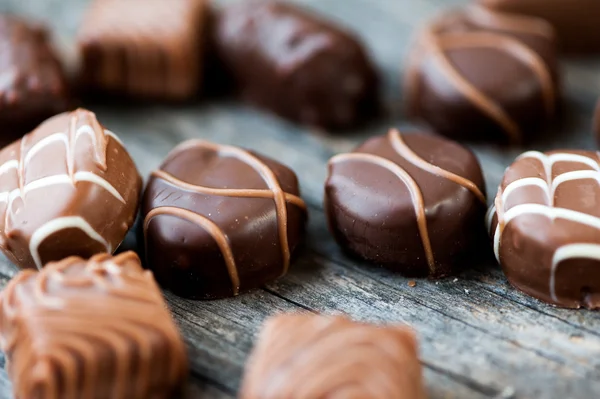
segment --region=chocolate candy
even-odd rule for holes
[[[231,296],[263,284],[285,274],[289,266],[291,255],[302,238],[307,216],[306,205],[300,197],[297,179],[293,171],[275,161],[242,149],[195,140],[183,143],[170,153],[158,171],[153,172],[144,195],[143,208],[147,261],[160,284],[181,296],[199,299],[209,299]]]
[[[116,249],[134,222],[142,186],[142,181],[133,162],[120,140],[98,122],[94,113],[81,109],[61,114],[47,120],[32,132],[0,151],[0,248],[8,258],[21,268],[40,267],[50,261],[59,260],[72,255],[87,257],[100,252],[111,252]]]
[[[554,26],[558,33],[558,37],[562,50],[571,53],[579,53],[600,52],[600,3],[596,0],[478,0],[484,5],[491,9],[522,14],[544,18]]]
[[[107,254],[96,255],[88,261],[74,257],[50,264],[40,272],[24,271],[11,280],[0,296],[0,333],[2,348],[8,359],[8,373],[12,380],[15,398],[56,398],[123,399],[170,398],[186,378],[187,366],[185,348],[151,273],[142,269],[138,257],[132,252],[126,252],[114,258]]]
[[[81,83],[88,89],[115,95],[126,95],[146,99],[184,100],[194,96],[199,88],[202,65],[201,60],[204,43],[203,36],[207,10],[206,0],[127,0],[94,0],[82,25],[78,40],[82,61]]]
[[[509,281],[517,288],[530,295],[548,303],[569,308],[600,308],[600,205],[598,201],[600,197],[600,156],[597,152],[560,150],[546,153],[532,151],[524,153],[506,170],[490,218],[495,213],[496,217],[492,224],[495,253]]]
[[[64,111],[69,107],[69,94],[63,70],[51,46],[47,31],[41,26],[28,24],[24,21],[14,16],[6,15],[0,15],[0,124],[3,137],[11,137],[20,136],[28,132],[48,117]]]
[[[407,275],[440,277],[450,274],[460,265],[466,264],[464,255],[476,249],[480,237],[484,236],[485,186],[479,163],[471,152],[458,144],[439,137],[426,135],[403,135],[392,129],[388,135],[371,138],[353,152],[334,156],[329,163],[329,175],[325,187],[325,206],[330,228],[339,244],[352,254]]]
[[[240,393],[240,399],[358,398],[381,399],[424,399],[426,395],[423,387],[421,367],[417,356],[417,343],[413,331],[403,326],[379,326],[356,322],[341,316],[332,317],[310,314],[288,314],[273,317],[266,322],[247,365]]]
[[[320,19],[312,14],[293,5],[275,1],[250,0],[238,3],[225,9],[219,19],[216,29],[216,46],[222,60],[232,74],[246,100],[286,118],[309,125],[333,129],[352,127],[366,118],[377,108],[377,77],[374,68],[361,44],[354,36],[329,22]]]
[[[478,6],[446,13],[432,22],[420,36],[412,53],[405,74],[405,85],[409,115],[425,120],[439,133],[455,138],[460,138],[518,143],[533,133],[538,132],[554,114],[558,96],[554,30],[547,22],[537,18],[490,12]]]
[[[595,113],[593,121],[593,126],[594,132],[596,136],[596,140],[600,145],[600,100],[599,100],[596,106]]]

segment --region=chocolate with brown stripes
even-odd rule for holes
[[[485,203],[485,185],[478,161],[470,151],[456,143],[436,136],[411,134],[403,135],[392,129],[388,135],[371,138],[353,152],[335,156],[330,160],[328,177],[325,188],[325,205],[330,227],[339,244],[353,254],[406,275],[441,277],[450,274],[463,264],[463,255],[477,249],[477,245],[485,235],[484,225]]]
[[[257,287],[286,273],[289,266],[292,253],[302,239],[307,216],[306,207],[300,196],[297,179],[293,171],[275,161],[239,148],[194,140],[183,143],[171,152],[158,171],[153,172],[144,196],[143,210],[147,260],[160,284],[181,296],[199,299],[210,299],[232,296],[249,289]]]
[[[550,24],[541,19],[513,14],[493,12],[481,7],[472,7],[447,12],[428,24],[419,37],[405,71],[405,88],[409,115],[426,121],[438,133],[454,138],[511,143],[521,143],[542,129],[554,115],[559,97],[555,31]]]

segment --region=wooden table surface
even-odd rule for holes
[[[512,289],[496,264],[486,264],[453,278],[438,281],[418,280],[414,288],[403,277],[350,260],[341,253],[327,230],[322,208],[322,196],[328,158],[336,153],[349,150],[369,136],[385,133],[389,126],[410,127],[401,112],[402,93],[399,76],[414,29],[445,7],[465,4],[465,0],[301,0],[305,5],[349,26],[360,34],[370,49],[384,77],[384,93],[391,115],[364,129],[335,136],[302,128],[231,101],[207,102],[175,107],[151,105],[94,108],[102,122],[121,137],[144,175],[156,168],[170,149],[184,139],[200,138],[252,148],[292,166],[299,176],[303,195],[310,207],[310,221],[307,244],[285,278],[233,299],[214,301],[189,301],[164,293],[188,346],[192,372],[188,391],[191,398],[232,398],[236,396],[244,363],[261,324],[266,317],[277,312],[304,310],[329,313],[346,313],[357,319],[378,322],[407,322],[419,332],[427,388],[432,398],[600,398],[600,313],[559,309],[543,304]],[[543,150],[553,148],[595,148],[591,132],[591,116],[596,98],[600,93],[600,61],[589,59],[564,61],[565,101],[564,114],[549,133],[527,148]],[[12,11],[46,21],[54,27],[63,44],[70,44],[88,2],[84,0],[0,0],[0,11]],[[474,149],[483,165],[490,197],[494,195],[504,169],[524,148],[501,148],[490,145],[474,145]],[[16,270],[3,257],[0,264],[3,286]],[[11,398],[7,374],[3,370],[0,376],[0,397]]]

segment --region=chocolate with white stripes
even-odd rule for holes
[[[450,274],[467,262],[464,255],[479,248],[480,237],[484,236],[485,186],[479,163],[472,152],[456,143],[437,136],[412,134],[403,136],[396,130],[391,130],[388,135],[371,138],[353,152],[335,156],[330,160],[328,177],[325,189],[325,206],[331,230],[342,247],[363,258],[406,275],[441,277]]]
[[[473,6],[445,13],[428,25],[419,37],[408,63],[405,73],[405,86],[409,114],[430,124],[436,132],[455,138],[497,141],[505,143],[520,143],[541,129],[554,116],[559,96],[555,32],[550,24],[539,18],[490,11],[481,7]]]
[[[132,160],[120,140],[111,132],[103,127],[96,118],[95,114],[81,108],[70,113],[59,114],[47,120],[29,134],[0,151],[0,249],[20,268],[41,268],[46,262],[59,260],[72,255],[87,257],[100,252],[113,252],[124,238],[134,221],[141,191],[142,181]]]
[[[570,308],[600,308],[600,153],[589,151],[559,150],[546,153],[532,151],[522,154],[506,171],[489,218],[495,253],[509,281],[517,288],[541,300],[558,306]]]
[[[297,179],[293,171],[278,162],[243,149],[196,140],[191,140],[181,144],[170,153],[160,168],[152,173],[143,199],[144,233],[148,264],[162,286],[181,296],[199,299],[209,299],[233,296],[243,291],[257,287],[286,273],[294,250],[302,239],[307,217],[306,205],[300,197]]]

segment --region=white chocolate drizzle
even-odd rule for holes
[[[516,180],[507,185],[499,194],[496,200],[495,209],[497,209],[498,221],[493,237],[494,245],[494,251],[496,258],[500,263],[500,255],[502,235],[505,228],[514,219],[524,215],[542,215],[553,221],[557,219],[562,219],[600,230],[600,218],[589,214],[570,209],[555,206],[555,194],[558,187],[565,182],[588,179],[593,179],[600,185],[600,165],[596,160],[584,155],[568,153],[557,153],[548,155],[535,151],[530,151],[519,156],[517,160],[529,158],[538,160],[544,168],[545,178],[537,177],[527,177]],[[580,258],[600,260],[600,244],[575,243],[558,247],[553,254],[550,271],[549,289],[552,300],[559,302],[556,293],[556,272],[560,263],[573,258]],[[528,203],[516,205],[506,211],[505,206],[511,194],[519,189],[533,186],[538,187],[546,194],[547,204]],[[553,166],[558,162],[581,163],[594,170],[578,170],[566,172],[553,177]],[[490,222],[494,214],[491,212]]]
[[[18,184],[14,189],[0,192],[0,203],[5,203],[4,220],[4,232],[6,236],[10,231],[9,220],[13,213],[13,203],[15,199],[20,198],[25,202],[27,194],[35,190],[62,184],[70,185],[75,188],[78,182],[86,182],[91,183],[105,190],[120,202],[125,204],[125,199],[113,185],[105,179],[97,174],[90,171],[75,171],[75,150],[77,142],[80,136],[86,135],[90,137],[92,144],[92,150],[96,162],[104,171],[107,167],[106,158],[107,137],[112,137],[116,142],[121,143],[115,134],[103,128],[97,121],[94,114],[88,111],[78,110],[71,113],[66,131],[53,133],[26,148],[27,142],[31,136],[27,135],[22,138],[15,159],[11,159],[0,165],[0,177],[12,171],[16,173]],[[91,238],[104,246],[110,253],[111,247],[104,238],[85,220],[78,216],[58,217],[45,223],[34,231],[30,239],[29,249],[32,257],[38,269],[43,266],[39,251],[39,245],[50,235],[67,228],[76,228],[81,230]],[[66,173],[47,176],[25,183],[25,171],[29,163],[42,151],[56,142],[63,142],[66,152]],[[78,125],[83,117],[90,119],[90,124]]]

